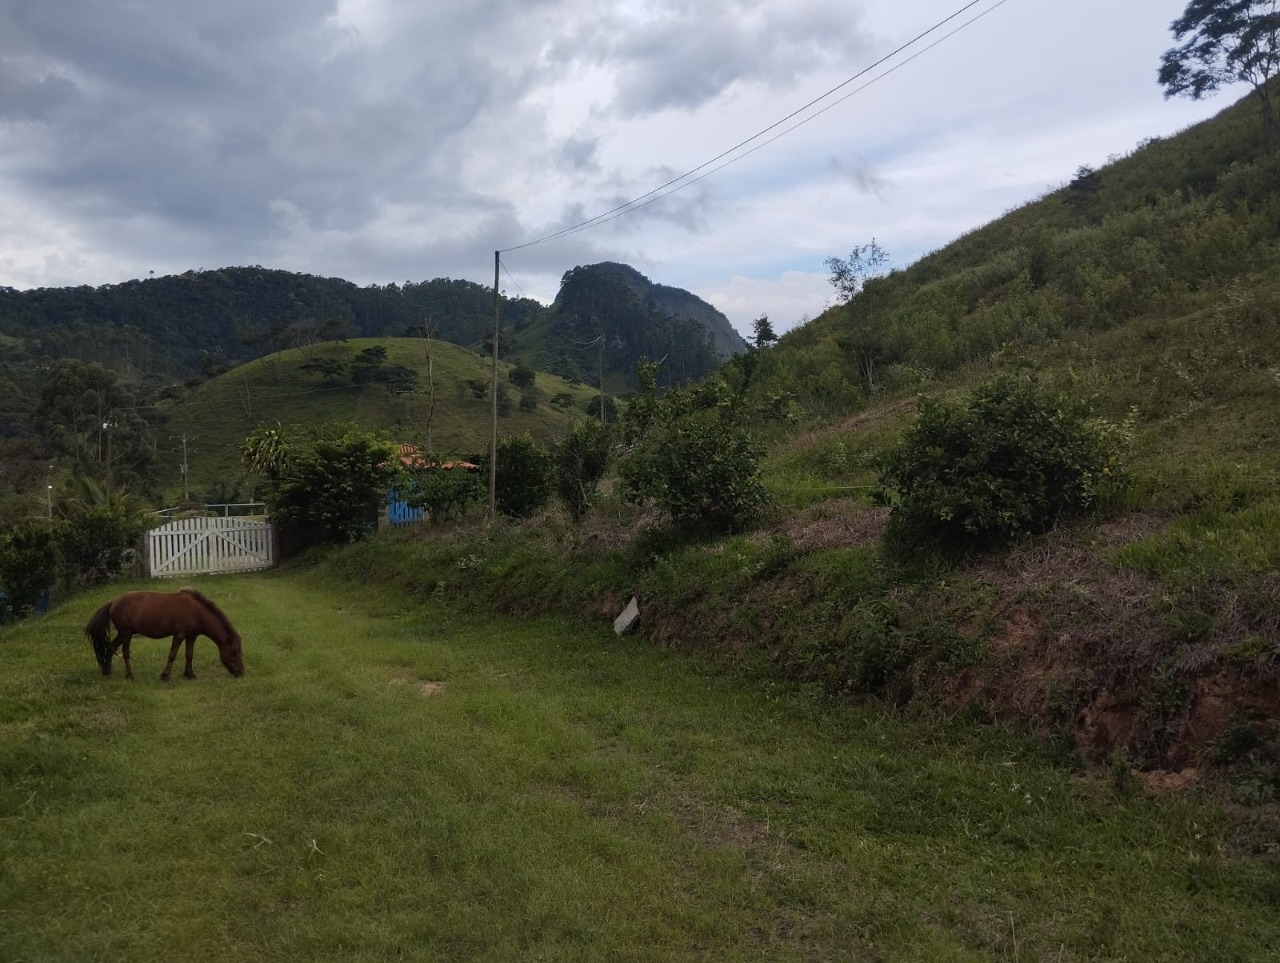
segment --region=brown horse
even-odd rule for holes
[[[150,638],[173,637],[169,657],[161,678],[168,681],[181,642],[186,642],[185,678],[195,679],[192,664],[194,641],[202,633],[217,645],[222,663],[234,677],[244,675],[241,637],[225,614],[208,598],[193,588],[184,588],[172,593],[141,591],[127,592],[100,607],[93,615],[85,629],[103,674],[110,675],[113,655],[118,648],[122,651],[128,680],[133,678],[130,661],[130,641],[135,634]],[[117,632],[116,639],[109,640],[113,624]]]

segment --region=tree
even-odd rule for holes
[[[351,363],[352,380],[357,384],[368,384],[380,381],[387,361],[387,349],[381,345],[362,349]]]
[[[281,348],[292,347],[301,349],[308,361],[314,360],[314,352],[317,344],[328,341],[347,341],[349,326],[347,319],[339,317],[331,317],[321,322],[313,317],[307,317],[288,324],[273,331],[277,343]]]
[[[5,597],[0,603],[0,621],[4,621],[8,613],[20,619],[36,606],[43,592],[53,584],[57,576],[60,561],[55,526],[50,520],[36,520],[28,519],[20,522],[0,536],[0,585]]]
[[[459,466],[448,467],[438,464],[432,464],[413,470],[414,483],[407,490],[406,501],[411,506],[425,509],[431,522],[441,521],[447,518],[456,510],[464,517],[469,506],[485,497],[487,493],[479,472]]]
[[[842,340],[844,346],[855,355],[864,388],[869,392],[873,391],[876,368],[884,352],[884,346],[879,336],[872,328],[872,306],[867,297],[866,286],[868,282],[879,276],[888,260],[888,255],[873,238],[869,244],[854,247],[847,259],[832,257],[825,262],[831,273],[830,281],[850,315],[850,331]],[[861,310],[854,311],[854,298],[861,293],[865,296],[859,300]]]
[[[334,358],[317,358],[304,363],[299,367],[305,372],[319,374],[326,379],[337,378],[347,373],[348,365],[340,359]]]
[[[266,477],[271,482],[277,481],[289,465],[293,454],[293,445],[287,431],[278,423],[273,427],[259,427],[245,440],[240,449],[243,461],[251,473]]]
[[[767,314],[763,314],[753,322],[753,341],[756,348],[763,349],[778,340]]]
[[[118,504],[100,504],[81,508],[70,522],[58,526],[59,552],[68,584],[96,585],[106,581],[120,572],[135,549],[145,530],[145,523],[139,516]]]
[[[106,425],[110,424],[116,413],[132,406],[134,400],[119,384],[117,375],[101,366],[64,358],[48,373],[43,382],[34,416],[37,426],[53,444],[86,466],[102,462],[101,441]]]
[[[533,387],[536,382],[536,371],[521,363],[515,366],[508,374],[508,380],[519,388],[524,389]]]
[[[1240,81],[1249,83],[1261,106],[1264,141],[1273,141],[1276,119],[1269,83],[1280,67],[1280,0],[1190,0],[1183,14],[1169,26],[1178,45],[1162,54],[1158,78],[1166,97],[1183,96],[1198,100],[1229,83]]]
[[[888,255],[873,238],[870,244],[855,246],[847,259],[833,257],[826,259],[825,264],[831,272],[830,282],[836,290],[842,303],[848,303],[859,293],[866,281],[879,275],[888,260]]]

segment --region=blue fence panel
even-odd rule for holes
[[[410,507],[407,502],[397,497],[393,494],[389,494],[387,506],[387,516],[389,524],[394,526],[414,524],[421,522],[424,516],[423,508]]]

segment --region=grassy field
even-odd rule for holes
[[[1207,797],[1147,799],[1126,775],[1084,777],[1064,770],[1035,745],[996,727],[825,703],[782,685],[748,684],[692,657],[616,640],[609,629],[552,621],[522,623],[413,604],[295,572],[199,582],[237,622],[245,638],[247,677],[230,679],[207,639],[197,643],[196,681],[159,682],[167,644],[140,640],[134,647],[135,682],[101,677],[80,631],[93,607],[122,588],[103,589],[0,634],[0,959],[7,961],[255,960],[1265,960],[1280,954],[1280,880],[1273,839],[1258,813],[1226,812]]]

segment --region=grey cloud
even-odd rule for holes
[[[617,69],[617,102],[610,107],[622,116],[635,116],[671,108],[693,109],[742,83],[793,83],[805,73],[833,65],[847,64],[854,73],[856,57],[867,48],[856,10],[813,0],[796,0],[788,4],[757,2],[749,3],[671,3],[648,9],[645,18],[630,19],[614,11],[601,14],[597,20],[579,23],[548,50],[550,59],[559,62],[612,63]]]
[[[81,94],[77,85],[66,77],[50,74],[37,77],[24,77],[21,70],[6,62],[0,60],[0,120],[37,121],[52,119],[57,112],[79,102]]]
[[[37,113],[53,121],[52,107],[63,107],[47,131],[43,157],[27,158],[17,173],[32,191],[60,207],[88,206],[122,216],[129,210],[149,211],[154,220],[239,238],[271,231],[270,201],[284,195],[318,228],[356,230],[380,203],[401,198],[457,197],[456,189],[432,177],[455,178],[457,168],[431,171],[424,158],[438,157],[491,101],[497,81],[491,68],[467,52],[471,39],[429,29],[395,33],[375,49],[356,43],[327,17],[328,8],[302,2],[165,3],[146,9],[130,3],[38,3],[18,0],[4,4],[0,24],[11,28],[0,49],[22,48],[28,62],[5,73],[0,120]],[[32,76],[37,63],[78,78],[81,97],[72,81]],[[458,25],[457,6],[450,6],[438,18]],[[35,141],[24,139],[29,154]]]
[[[863,193],[881,196],[889,183],[878,174],[864,158],[858,157],[849,162],[833,156],[828,163],[828,171],[838,179],[848,183]]]
[[[580,179],[588,217],[642,193],[669,176],[653,169],[602,181],[601,131],[551,138],[537,96],[539,84],[564,82],[567,67],[593,65],[616,77],[619,117],[676,106],[693,107],[741,83],[792,80],[808,69],[846,57],[858,44],[855,19],[819,0],[698,5],[658,0],[648,20],[636,20],[631,6],[574,0],[493,0],[472,4],[409,0],[343,4],[333,0],[0,0],[0,184],[61,225],[74,225],[75,239],[118,263],[164,264],[181,256],[191,266],[260,262],[378,277],[474,274],[474,257],[545,231],[517,220],[517,203],[493,199],[474,170],[492,170],[502,157],[529,168],[542,164]],[[659,221],[692,231],[704,230],[715,195],[706,183],[606,226],[521,255],[547,265],[618,257],[644,224]]]
[[[556,159],[559,163],[579,172],[591,172],[598,171],[600,167],[597,156],[598,138],[576,137],[571,137],[564,142],[557,153]]]

